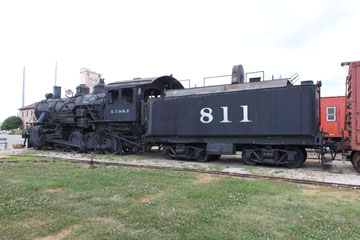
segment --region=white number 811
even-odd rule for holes
[[[213,121],[212,109],[208,107],[204,107],[206,108],[201,109],[200,114],[201,114],[200,121],[205,124],[210,123]],[[240,107],[242,108],[243,114],[243,118],[240,122],[244,123],[248,122],[252,122],[252,121],[248,119],[248,105],[241,105]],[[224,107],[221,107],[223,111],[223,120],[219,122],[222,123],[230,123],[233,122],[228,119],[228,107],[226,106],[222,106]]]

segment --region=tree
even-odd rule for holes
[[[10,130],[19,128],[23,123],[22,122],[21,118],[20,118],[16,116],[12,116],[5,119],[5,120],[1,126],[1,130]]]

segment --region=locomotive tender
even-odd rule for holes
[[[59,87],[54,87],[54,94],[47,94],[46,99],[36,104],[35,114],[39,121],[29,127],[29,146],[36,148],[50,147],[59,150],[81,152],[95,152],[113,154],[124,154],[144,152],[154,145],[161,146],[166,157],[203,161],[219,158],[221,155],[234,154],[238,151],[242,151],[243,159],[248,165],[263,164],[285,165],[290,168],[300,167],[306,159],[307,155],[305,148],[323,148],[322,133],[319,129],[320,123],[319,101],[320,97],[320,83],[314,85],[312,81],[306,81],[299,85],[293,85],[286,79],[244,83],[244,70],[240,64],[233,67],[232,84],[206,87],[185,89],[180,82],[171,76],[164,76],[156,78],[138,79],[122,82],[116,82],[105,85],[103,81],[96,85],[92,94],[85,85],[78,86],[75,96],[60,98]]]

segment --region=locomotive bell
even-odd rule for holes
[[[232,84],[237,84],[244,83],[244,70],[242,65],[234,65],[232,71]]]

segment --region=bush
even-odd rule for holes
[[[5,120],[1,126],[1,130],[11,130],[19,128],[23,123],[21,119],[22,118],[20,118],[16,116],[13,116],[9,117]]]

